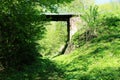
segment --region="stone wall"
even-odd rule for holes
[[[72,37],[78,30],[78,25],[77,24],[81,22],[81,21],[80,17],[73,17],[71,18],[70,19],[70,41]]]

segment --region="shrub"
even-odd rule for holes
[[[12,67],[17,68],[21,66],[22,67],[24,65],[33,63],[31,62],[35,60],[39,54],[36,47],[39,46],[36,43],[37,40],[42,38],[45,30],[46,29],[42,26],[43,24],[42,20],[41,22],[42,17],[36,14],[38,13],[34,8],[35,4],[32,4],[35,2],[22,0],[20,1],[10,1],[6,0],[8,1],[0,2],[1,6],[0,7],[0,61],[5,68]]]

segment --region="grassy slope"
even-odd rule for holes
[[[27,66],[20,71],[11,70],[11,71],[0,72],[0,80],[120,80],[120,36],[119,34],[117,35],[118,34],[111,36],[106,36],[105,38],[101,37],[97,38],[92,41],[88,43],[87,43],[74,51],[70,54],[59,56],[55,58],[51,61],[48,59],[40,59],[35,63],[33,65]]]
[[[109,36],[105,39],[103,39],[103,37],[95,39],[93,43],[88,43],[77,49],[70,54],[68,55],[64,55],[54,58],[54,61],[59,64],[58,65],[64,72],[64,79],[67,80],[120,80],[120,35]]]
[[[120,80],[120,26],[116,29],[119,31],[114,31],[113,30],[109,31],[108,32],[112,33],[112,31],[113,31],[113,35],[107,35],[102,31],[102,36],[93,40],[92,41],[85,44],[79,48],[78,48],[71,53],[66,55],[59,56],[55,58],[51,61],[48,59],[40,59],[35,63],[29,66],[27,66],[19,71],[13,70],[4,71],[0,71],[0,80]]]
[[[72,53],[56,57],[51,61],[48,59],[40,59],[35,63],[29,66],[27,66],[19,71],[12,70],[10,71],[0,72],[0,80],[120,80],[120,34],[118,33],[117,33],[113,35],[106,35],[106,37],[104,33],[103,37],[100,37],[93,40],[92,41],[85,44],[79,48],[78,48],[74,51]]]
[[[105,29],[101,30],[102,32],[98,35],[100,35],[99,37],[92,40],[93,41],[88,42],[79,48],[78,48],[71,53],[67,55],[65,55],[59,56],[53,59],[58,65],[58,67],[62,69],[63,72],[64,70],[63,79],[64,80],[120,80],[120,26],[116,27],[113,27],[113,29]],[[113,11],[116,10],[116,13],[119,10],[118,7],[116,8],[112,8]],[[108,6],[106,10],[109,9],[111,10],[111,6]],[[106,8],[104,6],[104,5],[100,7],[104,7],[100,9]],[[107,6],[106,4],[105,6]],[[117,13],[116,15],[118,15]]]

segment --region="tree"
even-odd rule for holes
[[[88,40],[95,36],[97,36],[97,28],[99,24],[99,20],[98,16],[99,18],[98,7],[96,6],[91,6],[87,9],[89,10],[85,10],[81,17],[86,23],[87,24],[87,28],[88,30],[86,32],[86,40]]]
[[[39,6],[44,7],[49,10],[50,10],[53,5],[57,4],[57,2],[62,3],[66,2],[70,2],[72,0],[63,0],[65,1],[59,0],[54,0],[50,1],[44,0],[40,1],[42,0],[1,0],[0,3],[0,61],[5,68],[11,67],[16,68],[18,68],[22,66],[27,64],[31,64],[32,62],[36,60],[37,57],[39,57],[38,48],[37,48],[38,46],[36,42],[38,40],[42,39],[43,35],[45,31],[45,28],[43,27],[44,23],[42,20],[44,17],[40,16],[40,13],[43,13],[37,9],[36,10],[36,6]]]
[[[71,2],[71,3],[62,4],[58,5],[58,11],[57,9],[58,12],[71,13],[82,13],[85,7],[86,8],[90,6],[90,5],[94,3],[94,0],[88,0],[90,1],[84,0],[74,0],[72,1]]]
[[[34,9],[35,3],[31,1],[21,0],[10,0],[2,0],[0,8],[0,42],[0,56],[2,64],[5,68],[12,67],[18,67],[23,65],[33,63],[31,62],[36,60],[35,59],[39,54],[36,47],[38,45],[34,42],[37,40],[42,38],[45,28],[41,25],[43,25],[43,22],[39,21],[41,20],[41,17],[37,15],[37,11]]]

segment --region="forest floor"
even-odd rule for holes
[[[117,36],[113,35],[115,36],[110,36],[104,39],[105,38],[98,38],[88,43],[87,43],[79,48],[78,48],[75,50],[70,54],[63,55],[50,59],[44,58],[40,59],[35,63],[29,66],[27,66],[23,69],[21,71],[11,70],[0,72],[0,80],[120,80],[120,38],[117,34]]]

